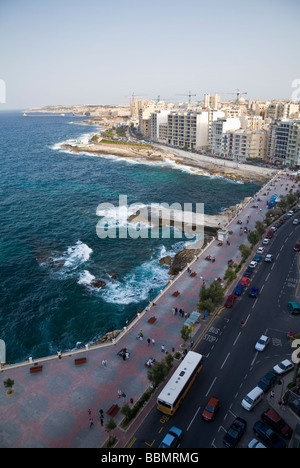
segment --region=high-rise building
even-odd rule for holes
[[[269,125],[269,129],[267,151],[267,155],[271,162],[284,165],[293,166],[300,166],[300,120],[291,120],[283,119],[280,121],[276,121]]]

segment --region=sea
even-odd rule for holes
[[[104,157],[89,154],[83,151],[75,154],[61,149],[60,144],[93,134],[100,129],[82,123],[84,118],[71,115],[23,115],[23,111],[0,111],[0,156],[1,166],[0,189],[0,338],[6,343],[6,362],[11,364],[47,356],[76,349],[95,342],[108,332],[123,327],[165,287],[169,279],[168,266],[159,264],[159,260],[166,255],[173,255],[186,245],[187,240],[171,230],[171,236],[124,238],[109,236],[102,238],[96,233],[101,214],[109,219],[116,217],[120,226],[127,226],[127,212],[119,204],[120,196],[125,196],[129,207],[135,208],[147,204],[204,203],[205,214],[215,214],[257,192],[260,187],[254,183],[238,183],[225,178],[196,173],[192,168],[172,163],[156,164],[119,158],[113,155]],[[106,285],[102,288],[96,287],[92,280],[102,280]]]

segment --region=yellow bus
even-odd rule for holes
[[[169,415],[173,415],[179,407],[203,366],[203,356],[197,352],[189,351],[173,375],[160,393],[157,399],[157,408],[162,412]]]

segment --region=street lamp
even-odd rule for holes
[[[153,290],[152,288],[148,291],[149,297],[149,304],[151,301],[151,294]]]

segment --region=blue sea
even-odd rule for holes
[[[57,350],[67,351],[94,342],[109,331],[121,328],[149,303],[149,290],[153,299],[169,280],[168,267],[159,265],[159,258],[169,254],[173,255],[184,246],[185,240],[176,238],[140,239],[98,238],[95,227],[100,219],[96,208],[104,202],[118,206],[120,195],[127,195],[129,205],[171,203],[205,203],[205,213],[214,214],[254,194],[260,188],[253,183],[243,184],[220,178],[198,175],[188,168],[178,166],[140,163],[116,158],[93,156],[84,153],[76,154],[61,150],[58,144],[97,131],[95,127],[79,124],[85,119],[72,116],[23,116],[22,112],[1,111],[0,116],[0,155],[1,159],[0,200],[1,223],[0,232],[0,338],[6,342],[6,363],[22,362],[30,357],[36,358],[56,354]],[[92,279],[105,281],[106,286],[100,289],[92,285]],[[121,222],[126,224],[124,213],[120,213]]]

